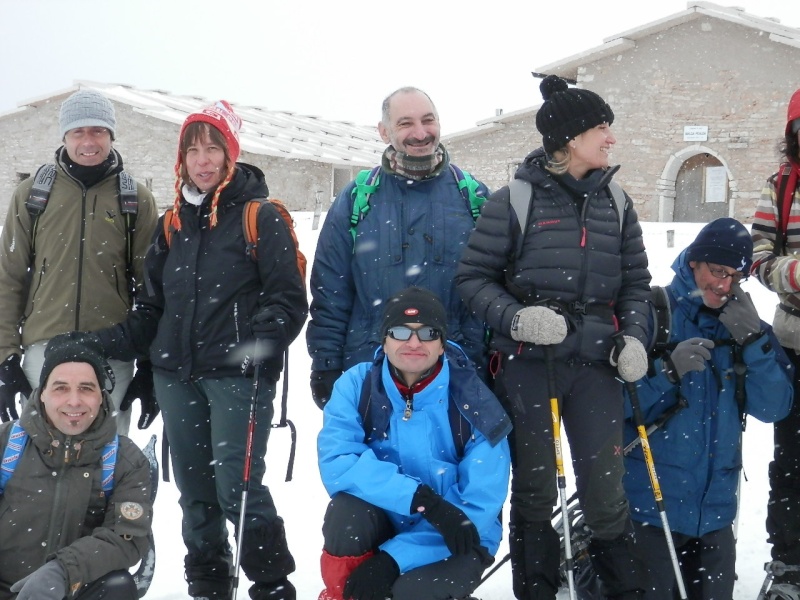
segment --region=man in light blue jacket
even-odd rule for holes
[[[392,297],[386,304],[381,330],[384,341],[373,362],[362,363],[345,372],[335,385],[330,402],[325,406],[323,427],[318,438],[318,461],[323,483],[331,497],[323,525],[324,543],[321,566],[325,586],[318,600],[366,599],[391,597],[397,600],[432,600],[467,597],[478,585],[483,570],[492,563],[502,535],[500,512],[507,495],[510,461],[507,437],[512,425],[496,398],[481,381],[461,348],[447,340],[447,313],[438,298],[428,290],[411,287]]]
[[[791,366],[768,325],[761,321],[751,299],[738,285],[749,273],[753,246],[747,228],[732,218],[720,218],[707,225],[673,263],[675,277],[666,289],[671,311],[668,342],[663,349],[656,348],[650,373],[636,384],[645,424],[650,425],[682,404],[686,404],[648,437],[688,597],[693,600],[732,598],[735,576],[735,542],[732,525],[737,511],[737,483],[742,466],[741,437],[746,414],[765,422],[775,422],[788,414],[792,400]],[[645,595],[645,600],[671,600],[677,584],[642,451],[638,447],[627,456],[624,482],[639,547],[648,566],[652,587]],[[626,443],[637,436],[629,402],[627,408]]]

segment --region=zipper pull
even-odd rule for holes
[[[413,405],[412,396],[408,396],[406,399],[406,405],[403,416],[403,421],[407,421],[411,418],[413,411]]]
[[[70,437],[67,437],[65,441],[64,448],[64,464],[69,464],[70,460],[69,453],[70,453],[71,439]]]
[[[581,248],[584,248],[586,244],[586,229],[585,225],[583,226],[582,227],[582,235],[580,245]]]

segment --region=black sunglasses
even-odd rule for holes
[[[415,333],[420,342],[425,342],[437,340],[441,338],[441,333],[438,329],[428,326],[423,326],[417,329],[412,329],[405,326],[395,326],[387,330],[387,335],[396,340],[401,341],[408,341],[411,337]]]

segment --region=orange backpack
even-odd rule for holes
[[[257,260],[258,227],[257,218],[259,210],[264,202],[268,202],[276,208],[288,227],[295,246],[297,266],[304,284],[306,280],[307,259],[301,251],[295,231],[295,223],[290,213],[281,200],[273,198],[263,199],[248,200],[242,214],[242,226],[246,244],[246,251],[253,261]],[[167,246],[171,245],[172,230],[173,208],[165,210],[163,222],[163,228]]]

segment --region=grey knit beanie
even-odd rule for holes
[[[106,128],[110,131],[111,139],[115,140],[115,132],[116,122],[114,105],[104,95],[97,91],[89,89],[82,89],[69,96],[62,104],[59,119],[60,130],[62,139],[68,131],[81,127],[93,127],[98,126]]]

